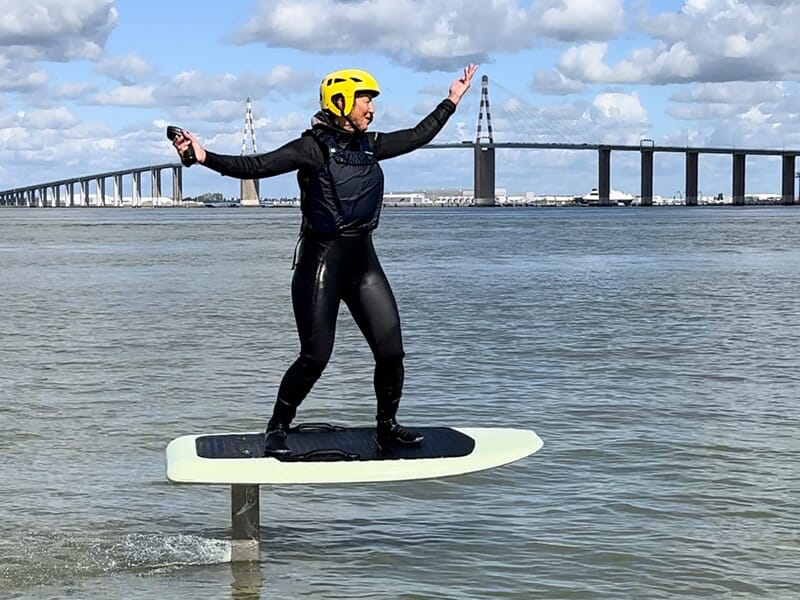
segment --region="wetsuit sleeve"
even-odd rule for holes
[[[373,150],[378,160],[392,158],[412,151],[430,142],[442,129],[451,115],[455,112],[456,106],[451,100],[445,99],[428,115],[413,128],[386,133],[377,133],[373,142]]]
[[[204,166],[221,174],[242,179],[264,178],[282,174],[304,167],[321,166],[325,161],[321,150],[315,140],[309,136],[303,136],[273,151],[261,154],[240,156],[218,154],[207,150]]]

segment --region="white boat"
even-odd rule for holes
[[[617,190],[611,189],[609,195],[609,205],[629,206],[633,202],[635,198],[633,195]],[[592,188],[592,190],[586,194],[576,198],[576,203],[584,205],[600,205],[600,198],[598,188]]]

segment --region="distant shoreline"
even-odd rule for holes
[[[665,208],[688,207],[684,202],[660,203],[647,206],[643,206],[639,203],[632,203],[628,204],[616,203],[604,205],[597,203],[587,204],[575,203],[552,204],[540,203],[542,204],[529,203],[525,204],[499,203],[489,206],[483,206],[475,204],[428,204],[424,205],[395,203],[384,203],[382,207],[387,208],[407,210],[418,209],[443,209],[452,208],[475,209],[498,208],[502,209],[519,208],[544,209],[575,208]],[[295,205],[280,204],[270,205],[261,204],[257,206],[242,206],[238,201],[219,203],[182,203],[175,208],[235,208],[281,210],[299,210],[299,204]],[[792,203],[786,203],[781,200],[768,200],[752,201],[748,200],[742,205],[736,205],[731,202],[703,202],[689,207],[729,207],[752,206],[800,206],[800,201]]]

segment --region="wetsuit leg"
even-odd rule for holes
[[[402,335],[398,307],[389,283],[375,253],[371,238],[364,238],[362,254],[359,258],[360,270],[343,292],[343,299],[347,305],[354,319],[368,343],[375,359],[374,386],[379,408],[387,407],[398,402],[402,394],[404,376]]]
[[[398,310],[393,293],[372,246],[371,238],[367,238],[358,275],[354,280],[354,284],[345,287],[343,297],[355,320],[371,347],[375,360],[374,384],[377,399],[376,430],[375,440],[380,453],[389,450],[394,446],[416,446],[424,440],[424,436],[419,432],[408,429],[397,423],[396,417],[402,392],[404,374],[402,337]]]
[[[319,240],[305,239],[302,243],[299,260],[292,281],[292,302],[300,343],[300,354],[284,375],[279,388],[278,396],[280,400],[296,408],[308,394],[321,375],[330,358],[333,348],[336,322],[341,296],[341,274],[337,257],[336,240]]]

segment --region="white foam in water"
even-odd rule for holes
[[[171,571],[190,566],[231,563],[231,541],[193,535],[131,534],[121,536],[115,540],[67,535],[54,532],[20,532],[18,536],[7,538],[0,543],[0,588],[21,589],[36,585],[64,584],[108,573],[131,571],[143,574]]]
[[[231,544],[229,540],[214,539],[191,535],[131,534],[123,537],[122,544],[122,550],[125,566],[134,568],[155,569],[161,569],[195,565],[206,565],[227,563],[231,561]]]

